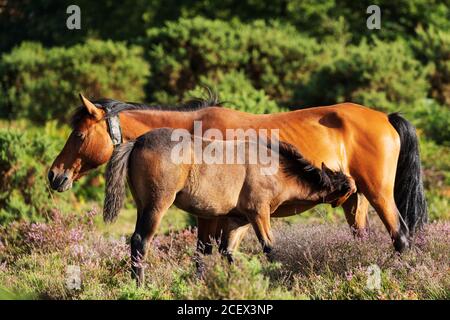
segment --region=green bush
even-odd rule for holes
[[[55,206],[51,193],[47,185],[46,178],[47,172],[46,168],[52,160],[49,155],[55,150],[56,145],[53,139],[47,138],[43,135],[36,132],[32,132],[24,134],[22,130],[9,129],[1,128],[0,133],[0,222],[1,224],[22,218],[33,219],[46,216],[51,208]]]
[[[65,211],[76,208],[84,208],[84,204],[91,209],[91,201],[102,202],[104,194],[104,176],[96,170],[74,183],[72,190],[64,193],[53,193],[48,185],[47,178],[48,169],[62,148],[69,131],[68,127],[59,127],[55,121],[48,122],[44,128],[31,126],[27,121],[16,121],[6,126],[0,124],[0,224],[14,220],[24,219],[33,221],[47,218],[49,212],[53,209],[59,209]]]
[[[347,101],[358,103],[386,111],[411,110],[426,97],[428,86],[426,79],[426,71],[412,55],[409,49],[403,41],[385,42],[377,40],[371,45],[364,41],[358,46],[325,45],[328,49],[328,58],[323,60],[322,64],[314,73],[305,85],[299,84],[296,94],[297,99],[310,106],[329,104]]]
[[[232,71],[241,71],[256,89],[264,89],[269,96],[280,102],[290,101],[293,93],[292,88],[305,82],[312,71],[317,67],[319,62],[316,56],[319,47],[315,40],[302,36],[292,27],[274,23],[267,23],[260,21],[244,24],[236,20],[229,22],[218,20],[209,20],[198,17],[191,19],[181,19],[175,22],[167,22],[164,27],[149,29],[143,43],[146,48],[146,55],[152,66],[152,74],[149,81],[149,94],[151,98],[160,101],[162,97],[171,96],[173,100],[168,102],[176,101],[182,98],[186,92],[194,88],[204,78],[214,80]]]
[[[429,29],[418,28],[417,32],[418,36],[412,43],[417,56],[424,64],[430,64],[430,70],[428,78],[431,85],[431,89],[430,96],[438,100],[442,104],[450,105],[450,31],[439,30],[433,27],[427,28]]]
[[[218,73],[216,81],[211,80],[201,77],[200,82],[218,93],[221,102],[227,107],[242,111],[254,113],[272,113],[284,110],[278,106],[275,101],[271,100],[265,93],[264,90],[255,89],[251,83],[242,72],[237,72],[233,71],[227,74]],[[204,88],[200,85],[185,94],[185,101],[202,95]]]
[[[374,34],[385,39],[395,39],[398,35],[411,38],[415,36],[415,30],[418,25],[427,26],[431,25],[443,30],[450,29],[450,7],[448,1],[436,0],[379,0],[375,2],[371,0],[356,1],[352,0],[301,0],[266,1],[246,0],[223,0],[219,1],[203,0],[166,0],[138,1],[134,0],[110,1],[99,1],[79,0],[75,2],[82,10],[82,28],[73,33],[64,28],[64,11],[74,1],[64,0],[26,1],[15,1],[3,1],[0,13],[0,50],[8,50],[24,40],[40,41],[47,46],[64,45],[71,45],[93,36],[103,39],[128,40],[144,35],[147,28],[160,26],[167,21],[173,21],[182,17],[191,19],[200,15],[206,17],[228,21],[235,18],[245,22],[250,22],[259,19],[267,21],[277,20],[294,25],[300,31],[321,40],[329,36],[335,36],[341,18],[352,33],[353,43],[358,43],[360,39]],[[382,30],[368,30],[366,26],[367,15],[366,8],[373,4],[379,5],[382,11]]]
[[[449,200],[450,192],[450,147],[439,145],[433,140],[420,136],[420,152],[424,177],[424,185],[426,190],[426,194],[429,216],[430,221],[439,220],[448,220],[450,217],[450,204]],[[429,122],[424,117],[424,123]],[[437,120],[440,116],[436,114],[436,118]]]
[[[444,184],[450,186],[450,147],[448,147],[436,144],[433,140],[420,136],[419,140],[420,144],[420,153],[423,167],[425,171],[432,171],[439,172],[440,177]],[[428,187],[442,186],[443,185],[435,182]]]
[[[431,99],[427,99],[423,105],[415,112],[414,116],[415,122],[418,127],[423,130],[425,134],[439,144],[447,146],[450,146],[450,110],[448,107],[442,106],[437,103]]]
[[[109,41],[102,41],[90,40],[85,43],[67,48],[61,47],[46,49],[37,43],[23,43],[10,52],[3,55],[0,61],[0,82],[2,93],[0,97],[0,116],[11,118],[25,117],[35,121],[43,121],[54,118],[61,119],[66,119],[68,114],[67,110],[79,104],[77,93],[82,92],[88,96],[97,97],[106,96],[121,99],[140,99],[144,97],[143,88],[148,71],[147,63],[141,58],[141,49],[137,47],[128,48],[122,43],[116,43]]]

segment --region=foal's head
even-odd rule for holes
[[[341,171],[334,171],[330,169],[323,163],[321,169],[315,166],[303,157],[295,147],[285,142],[279,141],[280,162],[286,175],[295,177],[300,185],[304,188],[306,188],[307,196],[312,199],[316,198],[325,203],[330,203],[334,207],[339,206],[348,199],[350,195],[356,192],[356,186],[354,180],[350,177],[346,175]]]
[[[107,125],[104,119],[106,112],[80,94],[82,106],[78,108],[72,119],[72,131],[64,147],[53,163],[49,171],[48,176],[51,188],[60,192],[70,189],[74,180],[76,180],[88,171],[106,163],[111,156],[113,151],[113,145],[107,129]]]
[[[322,173],[324,177],[323,191],[324,195],[324,202],[329,203],[334,207],[342,205],[350,196],[352,194],[356,192],[356,188],[355,181],[350,177],[346,175],[341,171],[333,171],[327,167],[323,162],[322,164]]]

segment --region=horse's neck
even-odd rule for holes
[[[193,111],[182,112],[174,111],[146,110],[130,110],[119,113],[121,125],[122,133],[125,141],[132,140],[145,133],[153,129],[165,127],[191,129],[193,122],[197,117],[197,112]]]

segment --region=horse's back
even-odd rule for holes
[[[174,129],[170,128],[164,128],[158,128],[150,131],[142,135],[137,138],[135,144],[135,148],[144,148],[148,150],[154,150],[158,149],[161,151],[167,149],[170,145],[171,139]]]
[[[279,130],[280,139],[293,145],[309,160],[319,167],[323,161],[329,167],[336,170],[343,168],[348,173],[350,169],[348,163],[351,158],[357,157],[368,150],[367,146],[370,145],[372,149],[380,149],[373,153],[383,152],[387,141],[389,150],[393,150],[398,143],[398,134],[390,123],[385,113],[353,103],[342,103],[334,105],[308,108],[272,114],[253,114],[225,108],[212,108],[200,111],[200,116],[198,120],[202,121],[204,130],[215,127],[224,133],[228,129],[275,129]]]

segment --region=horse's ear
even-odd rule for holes
[[[81,101],[91,115],[97,120],[101,120],[103,117],[103,111],[99,108],[97,107],[90,101],[80,93],[79,96]]]
[[[335,173],[325,165],[326,164],[322,162],[321,169],[325,174],[329,175],[333,173]]]

